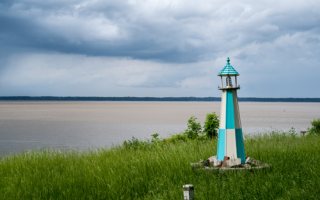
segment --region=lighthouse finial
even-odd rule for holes
[[[230,64],[230,60],[228,56],[227,60],[227,64]]]

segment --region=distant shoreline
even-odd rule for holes
[[[184,101],[188,102],[192,101],[197,102],[204,102],[221,101],[221,97],[81,97],[71,96],[67,97],[51,96],[0,96],[0,101],[170,101],[168,102],[177,101]],[[238,100],[240,102],[320,102],[320,98],[268,98],[246,97],[239,97]]]

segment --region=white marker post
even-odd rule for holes
[[[184,185],[183,188],[184,200],[194,200],[194,186],[192,185]]]

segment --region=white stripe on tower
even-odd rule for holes
[[[237,150],[235,133],[235,129],[226,129],[226,143],[225,156],[227,156],[231,158],[237,158]]]
[[[239,108],[238,104],[237,91],[235,90],[233,90],[233,101],[234,111],[235,125],[235,129],[239,129],[242,128],[241,123]]]
[[[226,90],[222,90],[221,106],[220,117],[219,129],[226,129]]]

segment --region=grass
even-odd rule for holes
[[[120,146],[109,149],[103,148],[95,151],[89,150],[81,152],[71,151],[64,152],[45,149],[41,150],[36,150],[10,155],[0,159],[0,199],[147,199],[183,199],[183,193],[182,186],[186,184],[193,184],[195,188],[195,199],[202,199],[320,199],[320,136],[298,137],[294,134],[273,133],[246,137],[244,142],[246,155],[273,165],[271,171],[232,173],[228,174],[218,174],[202,171],[192,171],[190,163],[216,155],[217,143],[216,139],[198,140],[161,140],[142,142],[134,139]]]

